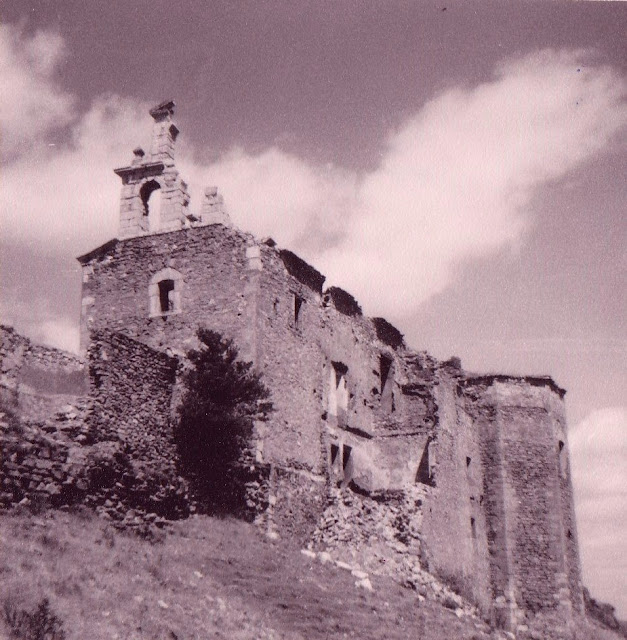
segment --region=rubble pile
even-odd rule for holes
[[[420,536],[420,528],[422,520],[422,506],[431,487],[416,484],[401,491],[364,495],[348,489],[333,489],[329,506],[325,511],[312,538],[311,550],[318,550],[318,556],[321,562],[333,560],[338,567],[349,570],[363,579],[369,579],[369,574],[390,576],[416,592],[419,600],[430,599],[440,602],[459,616],[478,616],[478,610],[425,569],[422,562],[423,552]]]
[[[90,431],[84,418],[86,409],[84,404],[76,407],[67,405],[48,421],[20,420],[10,411],[0,412],[0,447],[2,454],[0,461],[0,474],[2,485],[0,491],[0,507],[7,508],[12,505],[33,500],[58,506],[75,502],[83,497],[88,488],[85,478],[85,457],[83,447],[90,442]]]

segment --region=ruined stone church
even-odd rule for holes
[[[152,378],[145,380],[147,366],[119,372],[118,382],[108,387],[109,397],[98,405],[104,414],[117,395],[126,403],[124,425],[118,428],[132,440],[150,423],[153,430],[168,431],[167,411],[176,385],[176,372],[168,363],[197,345],[196,330],[202,325],[235,340],[242,358],[252,362],[268,387],[275,410],[268,421],[255,425],[254,460],[268,471],[266,521],[280,535],[296,535],[321,541],[342,518],[328,515],[349,494],[354,513],[364,514],[364,503],[393,514],[391,526],[398,534],[388,547],[414,558],[431,572],[464,586],[465,594],[498,623],[511,629],[535,613],[552,612],[568,621],[583,610],[581,576],[568,453],[563,390],[548,376],[477,375],[464,371],[456,358],[443,362],[406,346],[401,332],[384,319],[366,317],[355,298],[339,287],[324,288],[325,277],[295,254],[234,227],[216,187],[206,188],[200,209],[192,213],[187,186],[175,167],[175,145],[179,131],[174,121],[174,102],[166,102],[149,111],[154,121],[150,151],[136,148],[130,165],[114,170],[122,181],[119,236],[79,258],[83,271],[81,341],[83,355],[91,350],[91,371],[102,379],[123,360],[122,349],[153,355]],[[163,403],[151,409],[153,418],[136,418],[135,408],[166,388]],[[377,544],[377,522],[361,539],[364,547]],[[154,371],[164,371],[160,384],[154,383]]]

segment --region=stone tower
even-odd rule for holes
[[[120,204],[120,239],[138,236],[161,231],[170,231],[189,226],[190,218],[187,209],[189,202],[189,196],[186,183],[181,179],[174,165],[174,157],[175,145],[179,130],[173,120],[175,102],[167,100],[149,111],[154,121],[149,155],[140,146],[134,150],[134,158],[130,166],[115,169],[115,173],[122,179],[123,185]]]

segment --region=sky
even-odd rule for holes
[[[112,169],[129,164],[136,145],[148,147],[151,121],[146,110],[165,99],[175,99],[178,128],[177,164],[192,193],[191,211],[198,210],[203,187],[217,184],[236,225],[295,251],[359,300],[367,315],[383,315],[401,329],[410,345],[444,359],[457,354],[468,371],[551,374],[566,393],[570,451],[585,585],[627,619],[627,336],[625,331],[627,211],[627,2],[426,2],[342,0],[335,2],[181,1],[5,0],[0,15],[0,212],[0,319],[37,340],[73,350],[77,349],[81,275],[75,258],[117,235],[120,181]]]

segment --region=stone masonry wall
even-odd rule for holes
[[[333,288],[333,296],[322,291],[322,277],[298,277],[284,264],[283,253],[263,243],[259,248],[261,261],[260,283],[257,301],[258,366],[273,394],[279,424],[264,439],[264,460],[299,465],[318,473],[329,471],[329,444],[341,445],[350,440],[351,446],[370,447],[367,442],[378,434],[391,439],[422,429],[425,415],[429,413],[423,401],[404,396],[402,390],[406,366],[400,355],[406,351],[396,344],[398,350],[380,340],[374,323],[361,315],[361,311],[350,295]],[[345,379],[345,403],[339,399],[338,370]],[[382,381],[382,359],[387,360],[386,379]],[[398,464],[393,464],[384,467],[388,470],[397,468]]]
[[[196,332],[200,325],[217,331],[234,339],[244,360],[254,360],[254,330],[255,314],[254,297],[247,287],[247,278],[256,272],[249,269],[246,250],[251,241],[249,236],[218,224],[127,239],[106,245],[101,252],[96,251],[79,259],[83,265],[83,286],[82,349],[86,348],[91,330],[102,328],[122,332],[154,348],[184,353],[197,345]],[[180,308],[168,313],[152,315],[150,298],[151,278],[166,268],[182,275],[179,294]]]
[[[491,572],[492,596],[496,604],[498,622],[514,625],[524,622],[526,614],[554,610],[567,620],[574,608],[580,610],[581,592],[578,562],[568,550],[574,531],[564,529],[566,523],[571,523],[570,504],[571,494],[560,480],[559,444],[564,435],[563,393],[548,380],[495,377],[468,379],[464,384],[467,406],[481,427],[488,534],[488,541],[493,559]]]
[[[419,512],[421,562],[458,587],[498,623],[513,626],[525,619],[523,611],[581,609],[580,574],[567,452],[561,393],[550,380],[501,376],[472,377],[462,371],[457,358],[445,363],[405,348],[401,334],[385,320],[366,318],[352,295],[336,287],[323,290],[324,276],[292,253],[220,223],[114,241],[79,259],[83,265],[83,347],[89,343],[88,331],[98,335],[106,327],[159,351],[180,354],[197,345],[195,332],[202,325],[235,340],[243,360],[252,360],[270,391],[275,411],[267,422],[255,425],[254,461],[263,472],[254,482],[257,502],[269,506],[265,520],[287,535],[305,539],[325,507],[329,516],[341,505],[332,497],[337,488],[366,496],[392,492],[424,491]],[[116,428],[129,447],[148,460],[155,453],[143,439],[141,419],[131,424],[121,420]],[[117,381],[102,397],[101,412],[111,394],[129,402],[141,414],[142,396],[127,398],[135,373],[109,370]],[[154,397],[168,395],[171,382],[152,380]],[[158,419],[152,437],[166,439],[167,425]],[[133,352],[141,362],[141,347],[134,343]],[[122,337],[113,340],[120,349]]]
[[[431,447],[435,459],[433,465],[433,490],[424,512],[422,532],[426,565],[430,571],[456,586],[463,595],[478,605],[485,615],[490,613],[492,600],[489,579],[490,560],[488,550],[485,516],[483,506],[483,472],[479,450],[478,434],[470,418],[458,405],[457,385],[461,370],[438,369],[434,393],[437,406],[437,423]]]
[[[36,421],[20,418],[13,407],[0,404],[0,508],[8,508],[14,505],[33,502],[43,505],[59,506],[84,501],[89,487],[86,464],[87,458],[85,445],[89,440],[89,431],[86,421],[86,404],[81,401],[75,406],[67,405],[44,421]]]
[[[268,463],[303,469],[318,474],[324,474],[322,450],[322,420],[323,374],[324,358],[320,348],[320,337],[322,330],[320,308],[320,293],[289,274],[277,251],[266,246],[261,246],[262,269],[259,273],[259,287],[257,295],[257,365],[265,383],[272,392],[272,400],[275,410],[269,421],[263,441],[262,459]],[[296,315],[296,299],[300,306]]]
[[[183,516],[189,509],[185,483],[178,475],[176,450],[170,420],[170,405],[177,361],[123,335],[102,331],[94,333],[90,351],[89,371],[91,384],[89,396],[72,397],[72,402],[53,412],[53,405],[46,405],[49,412],[45,419],[35,418],[18,403],[0,398],[0,507],[5,508],[21,503],[39,503],[56,507],[78,503],[94,507],[102,515],[132,527],[143,527],[146,521]],[[28,346],[28,341],[12,332],[6,344]],[[70,356],[67,361],[73,364],[75,360]],[[61,355],[57,360],[66,361]]]
[[[130,502],[150,511],[173,517],[187,510],[186,486],[179,476],[178,456],[171,417],[171,405],[178,364],[177,359],[157,351],[120,333],[101,330],[92,333],[89,355],[91,415],[90,421],[95,440],[113,443],[119,453],[118,459],[128,466],[127,474],[133,493]],[[118,499],[120,515],[126,510],[127,496],[114,496],[113,502]]]
[[[99,440],[120,439],[129,447],[135,460],[153,461],[157,465],[171,466],[176,459],[176,453],[170,420],[171,402],[178,364],[176,359],[118,333],[101,330],[93,332],[89,351],[90,395],[92,406],[91,424]]]

